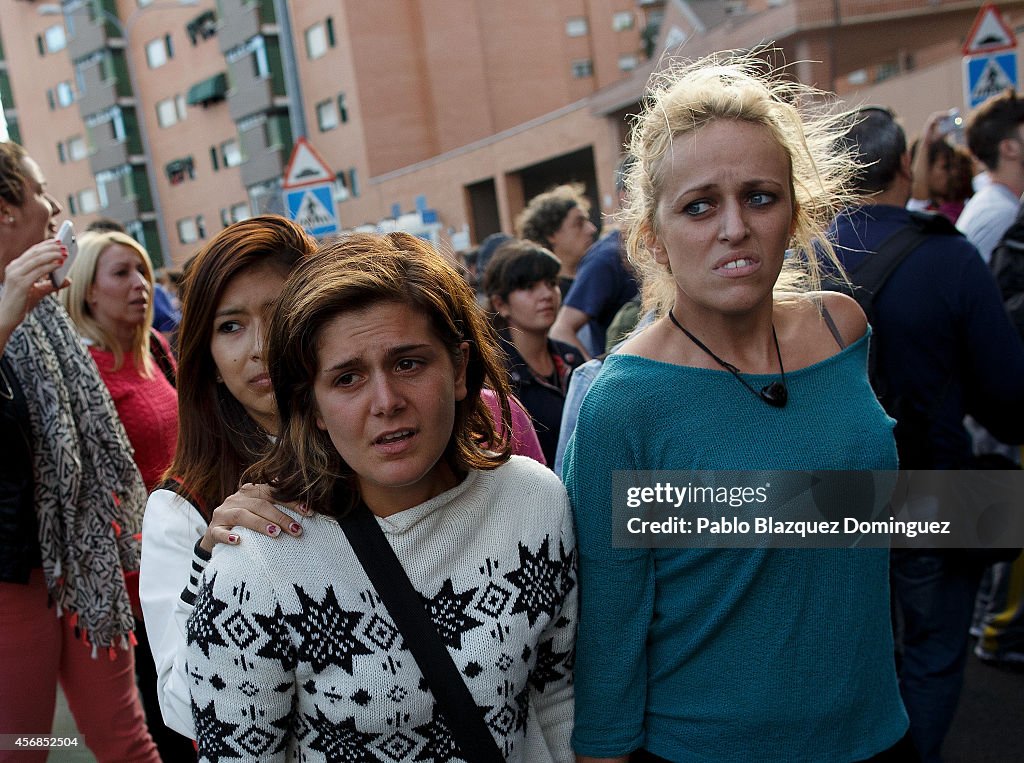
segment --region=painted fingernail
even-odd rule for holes
[[[271,536],[276,536],[280,532],[280,528],[274,524],[269,524],[267,527],[267,534]]]
[[[239,535],[232,533],[227,536],[228,543],[233,544],[237,544],[239,540]]]
[[[297,535],[301,534],[302,530],[302,526],[296,522],[292,522],[289,526],[289,530],[293,535]]]
[[[302,502],[297,505],[297,510],[301,513],[308,516],[311,512],[306,503]]]

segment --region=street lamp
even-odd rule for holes
[[[93,4],[93,11],[118,29],[125,43],[125,61],[132,93],[139,107],[137,122],[145,159],[144,165],[152,196],[158,236],[163,256],[169,259],[170,249],[152,155],[146,117],[141,108],[141,98],[130,48],[130,32],[135,21],[143,13],[155,10],[197,6],[200,0],[167,0],[139,7],[135,10],[123,21],[115,14],[101,7],[99,3]],[[38,6],[37,13],[42,16],[64,15],[63,5],[50,3]]]

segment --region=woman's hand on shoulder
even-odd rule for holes
[[[209,553],[218,542],[234,545],[239,542],[239,534],[233,530],[237,527],[244,527],[271,537],[278,537],[284,532],[295,537],[302,535],[302,526],[277,507],[267,485],[246,483],[214,510],[211,520],[200,543],[201,547]],[[311,514],[303,504],[285,504],[306,517]]]
[[[48,239],[31,247],[7,265],[4,272],[4,289],[0,301],[0,331],[12,332],[44,297],[57,291],[47,276],[64,261],[64,251],[60,243],[55,239]],[[70,282],[66,280],[63,286]]]
[[[816,299],[820,299],[822,304],[832,317],[835,324],[846,345],[853,344],[865,335],[867,328],[867,319],[860,305],[851,297],[843,293],[834,291],[822,291],[814,295]]]

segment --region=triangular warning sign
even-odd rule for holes
[[[1006,23],[998,9],[993,5],[987,3],[982,6],[966,39],[963,49],[963,55],[972,55],[1012,49],[1016,47],[1016,39],[1014,33]]]
[[[304,195],[299,205],[295,218],[295,222],[307,231],[335,224],[334,214],[327,209],[314,192],[308,190]]]
[[[971,90],[971,103],[980,103],[995,95],[1002,93],[1008,88],[1013,88],[1014,84],[1002,67],[998,65],[994,59],[989,59],[977,82]]]
[[[334,181],[334,174],[325,162],[304,137],[300,137],[294,148],[286,170],[283,185],[285,189]]]

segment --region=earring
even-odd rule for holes
[[[223,383],[223,379],[220,373],[218,372],[215,376],[215,382],[218,383]]]

